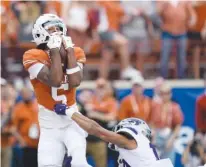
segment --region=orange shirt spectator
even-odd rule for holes
[[[1,42],[5,43],[9,43],[11,39],[16,39],[16,31],[15,31],[17,27],[17,22],[15,17],[12,11],[11,10],[11,1],[2,1],[1,4],[1,25],[0,29],[1,33]]]
[[[143,78],[137,76],[132,82],[132,93],[133,94],[129,95],[123,99],[120,105],[120,109],[118,115],[118,119],[120,120],[125,119],[130,117],[134,117],[142,119],[146,121],[148,121],[150,120],[151,108],[151,100],[147,97],[143,95]]]
[[[24,141],[26,146],[29,147],[33,148],[37,148],[39,135],[38,115],[38,110],[37,103],[36,101],[32,101],[31,103],[27,104],[23,102],[18,103],[15,107],[13,113],[13,123],[17,130],[17,131]]]
[[[116,119],[117,111],[117,102],[115,98],[111,97],[106,97],[102,99],[101,100],[101,101],[99,100],[94,96],[90,102],[89,105],[90,107],[91,105],[92,111],[88,112],[88,116],[91,118],[98,118],[100,120],[104,121],[104,120],[108,121],[110,120],[114,120],[115,117]]]
[[[160,102],[159,103],[155,102],[152,105],[151,123],[157,128],[163,128],[168,127],[173,128],[177,125],[182,124],[183,120],[183,115],[180,107],[178,103],[172,102],[166,105]]]
[[[13,128],[13,133],[14,135],[17,139],[19,143],[22,148],[22,158],[23,166],[28,167],[26,166],[32,167],[36,167],[38,166],[37,161],[37,147],[39,139],[39,131],[38,116],[38,105],[37,101],[33,99],[33,92],[28,88],[24,88],[21,90],[21,94],[23,101],[17,104],[14,108],[12,119],[14,125]]]
[[[198,97],[196,104],[196,128],[201,131],[206,132],[206,91],[204,94]]]
[[[62,2],[58,1],[46,1],[45,12],[46,13],[52,13],[57,15],[61,17],[62,6]]]
[[[119,120],[122,120],[126,118],[133,117],[139,118],[144,120],[147,121],[149,120],[151,108],[151,101],[148,97],[144,96],[141,97],[143,98],[137,99],[134,97],[136,96],[130,95],[126,97],[125,97],[121,103],[120,105],[119,116],[118,115]]]
[[[197,32],[201,32],[201,31],[204,26],[206,19],[206,11],[205,13],[206,9],[206,2],[202,1],[204,2],[199,1],[196,3],[198,3],[195,7],[194,5],[194,9],[196,12],[197,20],[195,25],[190,28],[190,30]]]
[[[181,111],[180,106],[176,103],[171,101],[172,93],[170,86],[165,83],[163,83],[160,88],[160,96],[161,100],[158,102],[154,102],[152,105],[152,112],[151,116],[150,125],[152,127],[153,131],[153,142],[158,150],[161,159],[168,158],[172,161],[173,165],[175,162],[175,154],[174,143],[180,131],[181,125],[183,121],[183,115]]]
[[[89,117],[103,121],[113,121],[116,119],[117,111],[118,107],[116,99],[112,96],[112,93],[113,91],[110,84],[105,80],[100,78],[96,81],[97,87],[95,91],[95,93],[86,104],[85,107],[88,111],[87,113]]]
[[[95,110],[97,110],[104,113],[108,113],[113,111],[117,112],[115,110],[117,105],[116,104],[116,100],[112,97],[107,97],[103,98],[101,102],[95,97],[93,97],[92,102],[94,111]]]
[[[171,101],[172,94],[170,86],[165,83],[163,83],[160,88],[159,87],[161,101],[158,101],[158,102],[154,100],[152,104],[152,111],[151,118],[151,122],[154,127],[159,129],[168,128],[174,129],[177,125],[181,125],[183,122],[183,115],[180,107],[179,104],[175,103],[176,102]]]
[[[106,10],[109,23],[109,29],[112,30],[117,31],[119,30],[119,26],[120,24],[121,18],[124,14],[124,10],[123,9],[118,1],[101,1],[99,2],[101,6],[103,6]]]
[[[196,17],[195,13],[191,4],[191,3],[184,1],[178,1],[174,2],[170,1],[166,1],[162,2],[157,2],[158,13],[162,19],[163,23],[162,26],[162,30],[170,33],[174,35],[179,35],[183,34],[187,32],[188,27],[194,25]]]

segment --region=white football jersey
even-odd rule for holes
[[[118,163],[119,161],[119,167],[152,167],[153,165],[159,158],[156,151],[154,147],[150,142],[148,138],[141,133],[139,133],[133,129],[128,127],[126,127],[122,129],[117,132],[124,132],[128,133],[133,136],[137,143],[137,148],[133,150],[129,150],[121,148],[118,148],[116,145],[116,149],[119,153],[119,158]]]

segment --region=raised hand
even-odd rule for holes
[[[75,47],[74,46],[74,45],[72,41],[71,37],[67,36],[62,36],[64,48],[66,49]]]
[[[60,49],[62,42],[62,37],[58,34],[54,34],[52,35],[51,35],[47,44],[47,46],[49,49],[53,49],[57,48]]]

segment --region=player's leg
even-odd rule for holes
[[[63,143],[60,139],[61,133],[61,131],[57,129],[47,129],[41,128],[41,132],[40,137],[38,148],[38,167],[62,167],[64,157],[65,153],[65,147]]]
[[[75,122],[65,130],[64,137],[64,142],[66,146],[68,152],[68,156],[72,156],[71,166],[74,167],[92,167],[87,163],[86,154],[86,136],[87,136],[85,131],[83,131]]]

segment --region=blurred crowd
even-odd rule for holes
[[[160,75],[165,78],[174,77],[183,78],[187,77],[200,78],[203,74],[205,70],[204,66],[206,54],[205,44],[206,34],[206,1],[180,1],[172,0],[170,1],[79,1],[3,1],[1,4],[1,15],[2,19],[1,24],[1,43],[3,47],[20,46],[31,41],[32,37],[31,30],[34,22],[38,16],[44,13],[53,13],[62,17],[68,28],[68,35],[71,36],[74,43],[84,49],[88,57],[88,63],[87,67],[95,61],[89,61],[90,55],[101,55],[97,60],[98,76],[106,79],[113,77],[111,73],[112,68],[116,69],[121,71],[119,77],[126,79],[131,77],[139,71],[143,73],[144,77],[151,78],[152,72],[148,74],[145,72],[145,68],[151,68],[156,63],[159,71],[157,76]],[[175,70],[174,75],[170,73],[171,65]],[[119,62],[117,66],[113,64],[118,56]],[[158,55],[158,61],[156,62],[154,56],[157,51]],[[193,55],[188,59],[188,54]],[[170,57],[175,61],[170,61]]]
[[[172,100],[172,89],[165,80],[161,76],[155,79],[153,91],[153,96],[149,97],[144,94],[144,78],[140,75],[131,80],[131,93],[124,97],[120,102],[116,94],[117,90],[113,86],[111,82],[102,78],[96,79],[94,89],[83,89],[78,93],[77,100],[80,112],[96,121],[105,128],[110,130],[121,120],[130,117],[135,117],[145,120],[150,126],[152,130],[152,141],[155,145],[161,158],[170,158],[174,164],[176,155],[174,143],[179,135],[181,126],[184,120],[184,116],[182,111],[180,105]],[[39,136],[39,129],[37,117],[38,113],[37,104],[36,100],[31,89],[25,86],[18,92],[12,84],[1,78],[1,91],[2,89],[1,99],[1,167],[22,167],[24,166],[37,167],[37,147]],[[182,157],[182,164],[186,167],[196,167],[206,163],[206,123],[205,119],[206,109],[206,77],[205,79],[205,92],[197,98],[195,111],[196,119],[196,127],[193,139],[189,143],[186,147]],[[107,143],[93,136],[89,136],[87,139],[88,144],[87,151],[88,156],[92,157],[93,161],[90,161],[97,167],[106,167],[109,160],[117,164],[117,153],[107,149]],[[65,158],[65,164],[67,164],[67,160],[69,159]]]

